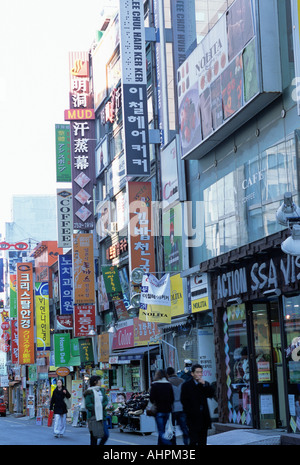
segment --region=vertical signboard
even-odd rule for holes
[[[129,214],[129,235],[130,239],[129,243],[130,247],[130,271],[137,267],[142,268],[146,273],[155,271],[154,237],[151,230],[152,224],[151,205],[152,201],[151,182],[128,182]]]
[[[85,234],[73,234],[73,265],[74,275],[73,279],[74,299],[74,304],[93,304],[95,300],[94,265],[93,244],[93,236],[90,232]]]
[[[59,264],[59,281],[60,293],[59,291],[60,299],[60,315],[73,315],[73,285],[72,262],[72,254],[67,255],[60,255],[58,260]]]
[[[17,318],[17,302],[16,283],[16,274],[10,274],[10,318]]]
[[[3,269],[4,271],[3,264],[3,258],[0,258],[0,292],[4,292],[4,276]]]
[[[17,319],[12,319],[11,322],[11,360],[13,365],[17,365],[18,363],[18,324]]]
[[[96,326],[95,313],[95,305],[74,305],[74,337],[82,337],[87,336],[91,330],[95,330]]]
[[[55,127],[56,154],[56,182],[71,182],[71,165],[70,142],[70,124],[56,124]]]
[[[70,358],[70,334],[68,333],[61,333],[59,334],[54,334],[54,358],[55,362],[54,362],[56,367],[66,366],[69,364]]]
[[[72,246],[73,217],[72,196],[72,190],[65,188],[63,189],[57,189],[57,216],[58,238],[58,247],[63,248],[71,248]]]
[[[89,60],[89,56],[87,52],[73,52],[69,54],[70,74],[70,105],[71,109],[65,111],[65,119],[70,121],[72,165],[73,218],[73,228],[80,230],[91,230],[94,228],[93,207],[93,202],[87,203],[93,196],[93,189],[95,174],[95,127],[93,103],[92,95],[90,91]]]
[[[49,284],[46,282],[41,283],[35,282],[35,293],[36,315],[36,344],[37,350],[50,350],[50,325],[49,302]]]
[[[27,263],[17,263],[17,290],[18,312],[18,328],[19,350],[19,364],[34,364],[34,304],[33,281],[33,264],[29,262]]]
[[[145,43],[144,14],[144,4],[143,0],[132,1],[120,0],[119,5],[120,29],[120,43],[122,78],[122,98],[123,120],[125,143],[126,171],[127,176],[150,175],[149,137],[148,130],[147,103],[147,85]]]

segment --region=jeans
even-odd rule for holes
[[[63,435],[65,431],[66,427],[66,419],[67,415],[65,414],[54,414],[54,435]]]
[[[104,445],[108,439],[109,437],[109,433],[107,419],[103,420],[104,436],[101,438],[100,439],[99,445]],[[90,445],[97,445],[99,438],[95,438],[90,432]]]
[[[186,416],[184,412],[182,411],[178,411],[180,412],[173,412],[172,415],[172,423],[175,428],[175,424],[179,425],[183,435],[183,439],[184,445],[189,445],[189,431],[187,425]],[[175,433],[172,440],[172,444],[176,446],[176,436]]]
[[[155,419],[158,432],[158,445],[172,445],[172,441],[163,438],[163,435],[165,431],[166,424],[169,418],[170,413],[166,413],[158,412],[156,415]]]

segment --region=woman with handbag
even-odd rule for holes
[[[108,398],[105,392],[105,389],[100,387],[101,385],[101,380],[100,376],[96,376],[92,375],[90,379],[90,387],[83,393],[84,399],[85,407],[87,411],[87,415],[88,425],[90,433],[91,438],[90,445],[97,445],[99,439],[101,439],[98,445],[104,445],[109,437],[106,412],[106,407],[108,403]]]
[[[57,381],[57,386],[53,392],[50,404],[50,410],[54,412],[54,437],[62,437],[64,433],[66,428],[67,406],[64,399],[68,399],[72,396],[68,391],[63,385],[63,381],[59,378]]]

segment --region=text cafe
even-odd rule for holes
[[[211,277],[216,349],[217,390],[219,413],[219,421],[223,423],[233,423],[263,429],[283,428],[292,433],[300,433],[300,258],[283,253],[280,246],[289,233],[285,230],[204,262],[200,266],[200,271],[210,273]]]

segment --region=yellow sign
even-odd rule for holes
[[[36,338],[37,350],[50,350],[51,345],[50,340],[50,323],[49,300],[49,289],[48,282],[43,282],[41,283],[35,283],[35,295],[36,317]]]
[[[193,299],[191,303],[192,307],[192,313],[193,313],[201,311],[209,310],[209,301],[208,297],[205,297],[200,299],[194,300]]]
[[[170,277],[171,302],[171,316],[173,317],[184,314],[184,301],[183,284],[181,276],[180,278],[180,273]]]
[[[155,305],[147,305],[147,309],[140,309],[139,312],[139,319],[143,321],[149,322],[164,323],[170,323],[171,321],[171,306]]]

